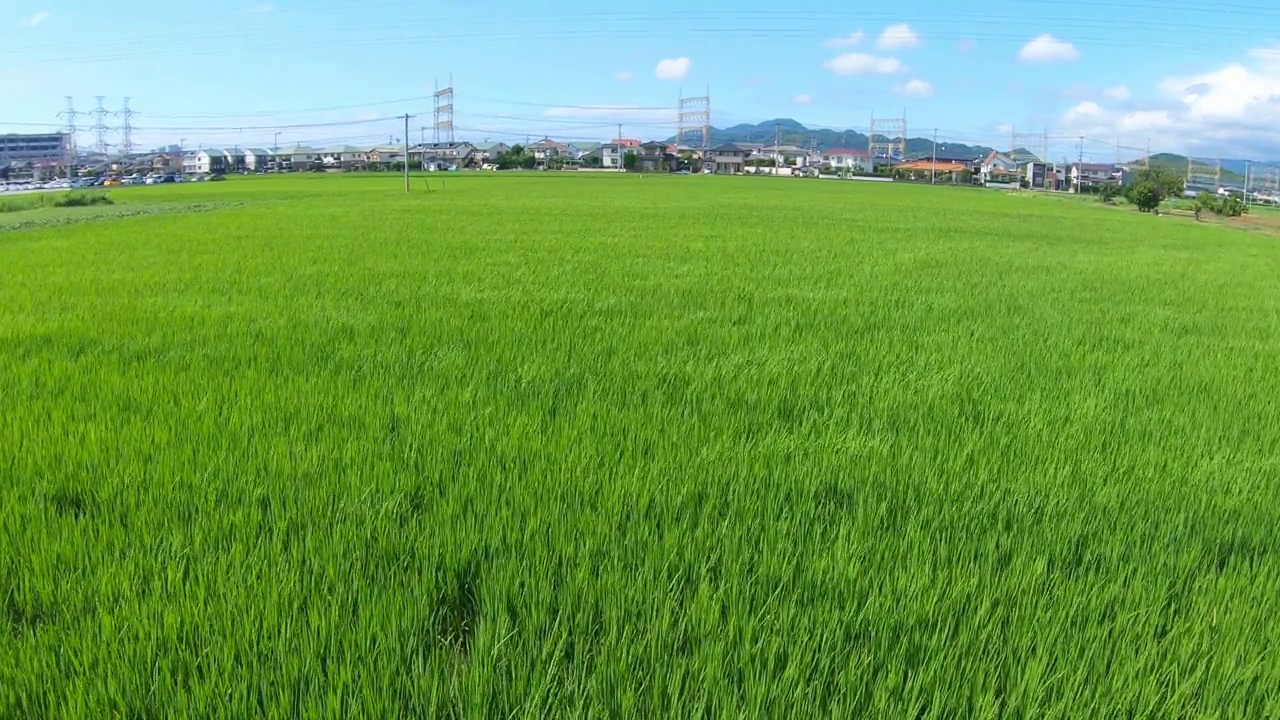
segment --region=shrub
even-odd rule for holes
[[[1126,199],[1142,212],[1150,212],[1158,207],[1161,199],[1159,190],[1152,182],[1143,181],[1131,185],[1126,192]]]
[[[114,203],[106,194],[69,192],[55,198],[52,202],[53,206],[58,207],[78,207],[100,205],[109,205]]]
[[[1098,190],[1098,195],[1102,203],[1114,203],[1115,198],[1121,194],[1118,186],[1112,183],[1108,183],[1101,186]]]

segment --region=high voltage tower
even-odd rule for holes
[[[75,110],[73,97],[67,95],[66,99],[66,109],[57,116],[66,120],[66,126],[65,131],[68,136],[68,148],[69,160],[73,160],[76,155],[76,145],[77,127],[76,120],[80,113]]]
[[[1020,158],[1016,157],[1020,143],[1029,140],[1039,141],[1041,148],[1041,156],[1037,159],[1043,162],[1047,162],[1049,141],[1049,137],[1047,129],[1041,133],[1018,133],[1015,127],[1010,127],[1011,141],[1009,153],[1009,157],[1015,161],[1029,159],[1025,157]]]
[[[434,106],[434,142],[454,142],[453,103],[454,99],[452,77],[450,73],[448,86],[440,90],[438,80],[436,84],[436,90],[433,96]]]
[[[108,149],[107,136],[108,128],[105,121],[109,113],[105,108],[103,104],[106,96],[96,96],[96,106],[92,114],[95,120],[93,128],[95,140],[94,147],[95,151],[101,153],[105,154]]]
[[[709,89],[708,85],[706,96],[685,98],[682,92],[679,101],[677,113],[677,132],[675,140],[677,146],[683,143],[686,134],[697,132],[701,134],[699,149],[706,151],[710,147],[711,127],[711,107]]]
[[[871,117],[868,138],[868,151],[873,164],[877,158],[893,161],[896,157],[899,161],[906,158],[907,120],[904,109],[903,117],[890,119]]]
[[[1212,188],[1215,193],[1222,184],[1221,174],[1222,176],[1221,159],[1212,164],[1198,162],[1189,157],[1185,185],[1189,188]]]
[[[132,118],[135,113],[129,108],[130,98],[126,97],[123,100],[123,108],[115,114],[121,118],[120,134],[121,136],[119,148],[122,155],[128,156],[133,153],[132,130]]]

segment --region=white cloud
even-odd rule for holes
[[[933,88],[931,84],[925,81],[917,79],[913,79],[902,85],[895,87],[894,90],[898,94],[910,97],[924,97],[931,96],[933,92]]]
[[[1102,117],[1103,113],[1102,108],[1096,103],[1092,101],[1083,101],[1069,109],[1063,118],[1069,124],[1078,122],[1085,119]]]
[[[836,48],[843,47],[851,47],[860,44],[864,38],[864,34],[862,30],[857,30],[844,37],[829,39],[823,43],[824,46]]]
[[[889,26],[880,34],[877,40],[877,47],[883,50],[918,47],[921,43],[919,35],[906,22]]]
[[[632,82],[634,78],[632,73],[629,71],[619,71],[614,74],[615,81],[622,83],[627,84]]]
[[[1145,98],[1139,106],[1122,110],[1105,108],[1092,101],[1081,102],[1068,110],[1061,118],[1060,125],[1065,132],[1112,141],[1117,140],[1132,147],[1143,147],[1149,139],[1153,152],[1167,151],[1206,157],[1251,157],[1258,160],[1280,160],[1280,137],[1274,130],[1280,126],[1280,46],[1272,45],[1250,50],[1239,59],[1205,72],[1168,76],[1159,81],[1150,93],[1128,93]],[[1124,94],[1112,88],[1102,93],[1118,104]]]
[[[1145,110],[1126,113],[1118,119],[1118,129],[1123,133],[1143,132],[1166,129],[1172,126],[1173,122],[1168,111],[1164,110]]]
[[[1020,50],[1018,57],[1021,61],[1028,63],[1048,63],[1062,61],[1073,61],[1079,59],[1080,53],[1072,43],[1058,39],[1048,33],[1037,37],[1026,43]]]
[[[808,105],[812,103],[812,99],[810,95],[806,94],[800,94],[795,97],[792,101],[792,105]]]
[[[656,76],[662,80],[679,80],[685,78],[689,71],[691,65],[691,61],[687,56],[673,59],[663,59],[657,65],[655,71]]]
[[[1104,96],[1111,100],[1119,102],[1124,102],[1130,99],[1131,95],[1131,91],[1125,85],[1120,85],[1114,87],[1108,88],[1103,91]]]
[[[825,68],[838,75],[891,74],[906,72],[907,68],[895,57],[881,57],[863,53],[847,53],[838,56],[824,63]]]
[[[246,9],[246,14],[258,15],[273,12],[274,8],[271,4],[260,4]]]
[[[50,18],[50,13],[41,11],[23,21],[23,25],[30,28],[36,28]]]
[[[997,125],[995,129],[998,133],[1004,134],[1008,134],[1014,132],[1014,126],[1010,124],[1006,123],[1002,123]]]

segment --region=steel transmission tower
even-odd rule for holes
[[[877,159],[883,158],[891,162],[895,159],[902,160],[906,157],[907,118],[904,110],[903,117],[888,119],[871,117],[868,138],[868,149],[873,165]]]
[[[93,128],[95,141],[94,144],[94,150],[99,153],[106,154],[108,149],[107,136],[108,128],[105,121],[109,114],[103,105],[105,98],[104,96],[96,96],[96,107],[92,112],[95,122]]]
[[[450,73],[448,87],[439,90],[438,80],[436,84],[437,89],[433,95],[434,105],[434,142],[454,142],[453,105],[453,88],[452,77]]]
[[[675,140],[677,147],[683,143],[687,134],[700,132],[700,139],[699,150],[706,151],[710,148],[711,125],[711,105],[708,85],[706,96],[687,98],[681,96],[678,107],[678,126]]]
[[[120,146],[119,145],[121,154],[127,157],[133,153],[132,130],[132,118],[135,113],[130,108],[130,98],[126,97],[123,100],[123,108],[115,114],[121,118],[121,124],[120,131],[121,135]]]
[[[69,159],[73,161],[77,153],[76,144],[77,128],[76,119],[80,114],[75,110],[73,97],[67,95],[66,99],[66,109],[57,116],[66,120],[66,127],[64,132],[68,135],[67,148]]]

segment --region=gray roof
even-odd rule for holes
[[[271,155],[270,151],[264,149],[258,148],[248,148],[243,151],[247,154],[251,154],[257,156],[261,155],[262,156]]]

